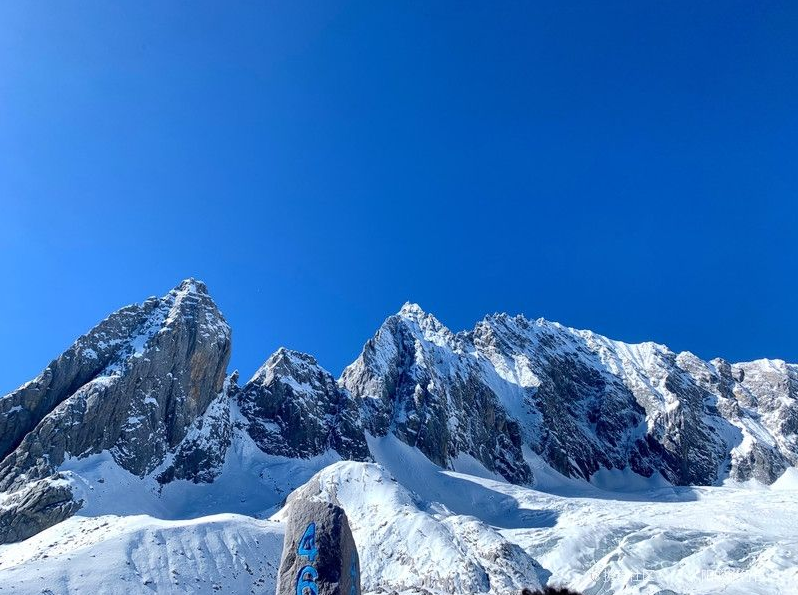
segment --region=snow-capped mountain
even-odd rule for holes
[[[626,469],[647,477],[657,473],[675,485],[711,485],[730,477],[741,482],[753,478],[770,484],[798,460],[798,366],[771,359],[733,365],[719,359],[705,362],[688,352],[677,354],[656,343],[631,345],[541,319],[534,321],[502,314],[485,317],[472,331],[454,334],[415,304],[406,304],[398,314],[389,318],[367,344],[359,358],[342,373],[341,384],[364,403],[364,424],[373,435],[394,434],[441,466],[453,468],[458,455],[469,454],[513,483],[535,483],[528,459],[538,457],[565,476],[589,479],[601,469]]]
[[[161,299],[151,298],[140,305],[128,306],[109,316],[55,360],[36,378],[0,400],[0,432],[1,438],[0,489],[7,493],[0,516],[0,542],[21,540],[71,515],[80,507],[58,471],[66,459],[108,451],[121,468],[139,476],[151,473],[175,451],[168,473],[177,477],[194,478],[209,462],[196,451],[185,457],[179,445],[194,424],[222,390],[231,346],[229,327],[202,284],[188,279]],[[211,459],[219,454],[207,453]]]
[[[798,366],[773,359],[734,364],[718,359],[707,362],[654,343],[631,345],[543,320],[491,314],[469,331],[454,333],[413,303],[388,318],[337,382],[312,356],[281,348],[241,387],[237,373],[225,375],[231,352],[231,330],[202,283],[189,278],[164,296],[118,310],[81,338],[34,379],[0,400],[0,544],[2,592],[80,591],[185,592],[261,592],[273,590],[282,525],[255,519],[281,518],[280,508],[293,489],[310,499],[337,499],[348,515],[361,556],[364,591],[503,593],[551,581],[569,583],[591,593],[654,593],[683,584],[667,570],[734,567],[762,582],[761,569],[775,582],[790,572],[793,541],[775,526],[755,522],[772,505],[790,520],[798,515],[792,494],[798,461]],[[117,574],[108,588],[85,575],[98,551]],[[744,527],[739,533],[730,521],[695,521],[722,506],[730,506]],[[651,573],[649,582],[629,583],[628,573]],[[637,522],[624,521],[633,508],[642,512]],[[744,508],[748,493],[758,505]],[[586,531],[591,519],[602,526]]]

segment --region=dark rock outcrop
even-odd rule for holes
[[[207,407],[204,414],[196,419],[179,445],[173,449],[168,466],[157,474],[156,480],[163,485],[176,479],[187,480],[197,483],[212,483],[220,472],[232,440],[233,426],[230,409],[230,398],[226,389]]]
[[[0,535],[3,543],[19,541],[31,537],[45,528],[56,524],[73,515],[81,506],[81,502],[74,500],[72,491],[63,478],[57,474],[53,477],[29,483],[19,490],[7,496],[0,508]]]
[[[461,454],[471,455],[489,469],[498,472],[515,483],[526,483],[531,480],[531,472],[522,455],[522,435],[517,421],[508,415],[484,377],[482,367],[465,350],[468,346],[433,317],[425,313],[416,305],[408,304],[398,314],[387,319],[375,336],[367,342],[359,358],[345,370],[340,382],[352,394],[363,401],[364,423],[371,434],[378,436],[391,432],[411,446],[417,447],[436,464],[447,467]]]
[[[364,461],[370,457],[360,420],[357,400],[340,387],[329,373],[320,367],[312,356],[282,348],[273,354],[241,390],[237,398],[241,412],[248,421],[247,431],[261,450],[270,454],[299,458],[308,458],[333,449],[345,459]]]

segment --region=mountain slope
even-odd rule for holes
[[[534,483],[528,459],[538,457],[563,475],[588,479],[602,469],[626,469],[647,477],[658,473],[675,485],[710,485],[729,478],[742,482],[753,478],[769,484],[798,462],[798,391],[798,366],[770,360],[731,365],[721,360],[705,362],[688,352],[676,354],[664,346],[651,343],[630,345],[540,319],[536,321],[501,314],[486,317],[472,331],[455,334],[417,306],[409,303],[396,315],[389,318],[367,343],[358,359],[344,370],[339,383],[364,403],[364,424],[374,436],[395,435],[405,443],[417,447],[436,463],[449,468],[460,454],[467,454],[514,483]]]
[[[121,309],[80,339],[34,380],[0,400],[0,419],[10,435],[3,440],[7,452],[0,466],[0,490],[9,493],[0,512],[0,542],[22,539],[71,515],[81,504],[71,498],[69,487],[60,480],[56,470],[68,457],[79,457],[108,451],[122,468],[140,476],[153,471],[184,438],[191,426],[222,389],[230,353],[230,329],[202,283],[187,279],[161,299],[151,298],[140,305]],[[185,459],[186,465],[172,474],[189,478],[202,470]]]

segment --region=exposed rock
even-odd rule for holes
[[[291,499],[286,512],[287,518],[285,537],[278,578],[276,595],[296,595],[301,592],[315,595],[361,595],[360,568],[358,553],[344,509],[336,504],[295,497]],[[302,583],[311,583],[303,587]]]
[[[80,337],[72,346],[56,359],[52,361],[38,377],[28,382],[18,389],[0,399],[0,460],[8,455],[39,422],[59,404],[97,376],[113,361],[118,358],[127,346],[130,338],[135,335],[157,308],[160,300],[151,298],[139,305],[127,306],[112,314],[84,336]]]
[[[687,352],[677,354],[656,343],[630,345],[540,319],[536,321],[501,314],[486,317],[473,331],[454,334],[414,304],[406,304],[398,314],[389,318],[365,346],[359,358],[344,371],[339,383],[364,402],[364,426],[378,437],[391,432],[411,446],[416,446],[437,464],[453,468],[460,454],[470,455],[514,483],[532,481],[523,446],[564,475],[588,479],[598,470],[628,468],[646,477],[658,472],[675,485],[709,485],[724,479],[773,481],[789,466],[798,465],[798,366],[767,360],[731,365],[721,360],[706,362]]]
[[[81,507],[81,503],[74,500],[71,489],[61,476],[56,476],[28,483],[19,490],[5,496],[0,507],[0,543],[7,543],[27,539],[47,527],[54,525],[71,516]]]
[[[227,451],[231,444],[233,427],[231,417],[229,397],[226,388],[207,408],[204,414],[196,419],[179,445],[175,448],[166,468],[157,474],[157,480],[163,484],[179,479],[189,480],[195,483],[210,483],[216,478],[221,470]]]
[[[332,449],[344,458],[355,460],[368,460],[369,454],[359,416],[357,401],[338,385],[333,377],[318,365],[312,356],[282,348],[272,355],[241,390],[237,398],[242,413],[249,422],[247,430],[260,449],[267,453],[289,457],[308,458]]]
[[[375,336],[367,342],[359,358],[344,371],[340,384],[363,402],[366,429],[374,435],[380,436],[392,432],[409,445],[419,448],[431,461],[448,468],[460,453],[471,455],[489,469],[499,472],[513,482],[525,483],[531,480],[531,472],[522,455],[522,435],[517,421],[508,416],[490,385],[486,383],[480,363],[467,352],[468,344],[443,326],[437,319],[423,312],[415,305],[407,303],[398,314],[387,319]],[[523,407],[526,394],[518,391],[519,407]]]
[[[18,491],[31,481],[44,478],[54,473],[67,457],[81,457],[107,450],[121,467],[141,477],[161,465],[170,451],[178,447],[221,391],[230,354],[230,329],[208,294],[205,285],[192,279],[184,281],[161,299],[150,298],[139,306],[130,306],[111,316],[78,341],[35,380],[0,400],[0,419],[10,430],[11,437],[4,437],[6,448],[13,448],[0,464],[0,491]],[[173,476],[197,479],[204,477],[196,467],[205,464],[205,458],[184,448],[177,453],[183,470]],[[53,515],[39,515],[41,530]],[[211,422],[206,422],[204,428],[210,432]]]

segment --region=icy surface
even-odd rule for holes
[[[438,468],[417,451],[392,437],[369,440],[376,459],[422,500],[441,503],[446,509],[461,515],[472,515],[497,528],[504,537],[521,547],[550,573],[549,584],[564,584],[581,590],[587,595],[654,595],[668,589],[678,594],[705,595],[720,593],[738,595],[787,593],[796,583],[798,571],[798,477],[791,471],[770,487],[750,482],[746,487],[672,487],[622,471],[602,479],[614,489],[622,486],[627,492],[606,491],[589,484],[549,473],[545,487],[559,494],[534,490],[487,478],[486,470],[472,476]]]

